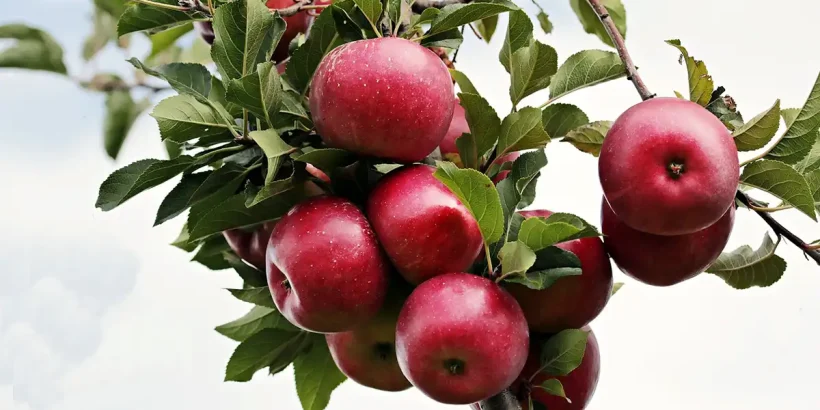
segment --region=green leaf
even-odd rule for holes
[[[562,141],[569,142],[579,150],[597,157],[600,155],[601,147],[606,136],[612,125],[612,121],[599,121],[583,125],[569,132]]]
[[[232,266],[225,260],[224,255],[232,251],[223,236],[219,235],[216,235],[203,241],[197,252],[194,256],[191,261],[199,263],[211,270],[221,270],[228,269]]]
[[[294,363],[294,369],[297,393],[304,410],[324,410],[329,403],[332,392],[347,379],[336,366],[324,340],[323,336],[312,336],[317,339],[310,351],[299,356]]]
[[[268,171],[265,183],[268,184],[274,181],[277,172],[282,160],[282,156],[294,151],[294,148],[289,145],[282,140],[276,131],[272,129],[262,131],[255,131],[250,133],[251,139],[256,142],[266,155],[268,162]]]
[[[517,209],[528,206],[528,199],[523,199],[526,193],[530,192],[530,188],[534,188],[541,169],[547,164],[547,158],[542,149],[525,153],[513,162],[510,175],[495,186],[501,201],[504,218],[504,225],[505,241],[513,241],[517,239],[518,234],[523,217],[518,219],[514,217]],[[497,253],[504,241],[493,246],[493,252]]]
[[[116,27],[117,23],[116,18],[109,14],[99,8],[95,8],[93,20],[93,30],[86,39],[83,44],[82,56],[85,61],[89,61],[111,41],[117,38],[116,31]]]
[[[297,358],[304,339],[308,335],[303,332],[294,332],[276,329],[264,329],[242,342],[236,349],[227,364],[225,381],[249,382],[257,371],[274,364],[286,366]]]
[[[613,296],[623,287],[624,283],[622,282],[617,282],[613,284],[613,287],[611,292],[611,296]]]
[[[62,74],[67,74],[67,70],[63,60],[63,50],[53,37],[44,31],[20,24],[9,24],[0,26],[0,39],[6,39],[17,40],[10,46],[0,49],[0,68],[17,68],[47,71]]]
[[[818,139],[818,135],[817,131],[820,126],[820,77],[819,75],[805,104],[801,109],[799,113],[789,126],[780,142],[774,146],[768,154],[766,158],[775,159],[788,164],[796,164],[807,156],[811,151]]]
[[[268,286],[266,274],[251,266],[232,253],[225,253],[224,258],[229,264],[243,280],[247,288],[248,287],[266,287]]]
[[[484,98],[479,95],[462,92],[458,94],[461,104],[465,110],[465,116],[475,143],[479,158],[494,147],[498,139],[501,130],[501,121],[496,112],[488,102]]]
[[[774,253],[778,244],[773,242],[767,233],[762,244],[756,251],[746,244],[731,253],[724,253],[705,271],[720,277],[729,285],[736,289],[747,289],[753,287],[768,287],[779,281],[785,271],[787,265],[785,261]]]
[[[815,131],[816,141],[808,155],[798,162],[794,167],[797,171],[804,174],[815,170],[820,169],[820,131]]]
[[[456,139],[456,146],[458,150],[458,159],[460,159],[462,163],[462,167],[476,169],[480,169],[479,156],[476,139],[472,134],[464,133]]]
[[[553,30],[554,26],[550,20],[548,14],[542,11],[541,11],[535,16],[539,22],[540,26],[545,34],[550,34]]]
[[[780,100],[778,99],[771,108],[761,113],[733,132],[736,144],[739,151],[753,151],[764,147],[768,144],[778,131],[780,123]]]
[[[355,155],[342,149],[326,148],[312,150],[293,159],[297,161],[311,164],[329,176],[338,168],[353,164],[357,159]]]
[[[226,230],[254,225],[279,218],[304,198],[304,192],[294,187],[260,203],[252,207],[246,207],[245,194],[241,193],[233,196],[207,209],[199,209],[194,219],[194,211],[196,207],[192,208],[188,221],[191,239],[197,240]]]
[[[526,244],[535,251],[538,251],[561,242],[588,237],[601,236],[596,228],[592,226],[582,219],[574,215],[565,213],[555,213],[546,218],[537,218],[539,217],[527,218],[522,224],[518,236],[518,240]]]
[[[168,82],[174,90],[181,94],[185,94],[197,97],[200,101],[205,102],[204,97],[208,96],[211,88],[211,76],[206,67],[198,64],[180,63],[173,63],[160,66],[154,69],[149,68],[136,58],[131,58],[129,61],[134,67],[143,71],[147,74],[160,78]]]
[[[126,0],[93,0],[95,6],[101,9],[115,18],[119,18],[126,8]]]
[[[490,42],[496,30],[499,19],[499,15],[495,15],[476,21],[474,26],[481,36],[484,41],[488,43]]]
[[[193,23],[189,23],[174,27],[164,31],[151,35],[150,38],[152,48],[150,53],[146,60],[150,61],[151,60],[165,51],[175,44],[177,40],[193,30]]]
[[[379,37],[374,30],[375,28],[361,9],[357,7],[353,0],[346,0],[344,1],[337,1],[332,4],[331,9],[335,22],[335,26],[342,43],[350,42],[370,38]]]
[[[690,56],[686,48],[682,46],[680,40],[667,40],[666,43],[678,49],[682,55],[682,59],[686,64],[689,77],[690,95],[690,101],[697,103],[703,106],[707,106],[711,100],[712,94],[715,89],[713,79],[709,74],[706,66],[703,61],[697,60]]]
[[[212,47],[211,55],[222,76],[223,81],[242,78],[254,72],[258,64],[270,61],[273,50],[284,32],[286,26],[283,19],[278,14],[272,14],[265,4],[260,1],[239,1],[229,3],[217,8],[215,12],[213,25],[216,38]]]
[[[420,26],[423,24],[427,24],[433,21],[441,12],[441,10],[437,8],[431,7],[426,9],[419,15],[415,15],[412,17],[416,20],[413,23],[413,27]]]
[[[274,64],[269,61],[258,65],[257,70],[251,74],[240,79],[228,81],[226,98],[228,101],[247,109],[257,117],[263,120],[268,124],[274,124],[274,119],[278,113],[283,99],[283,91],[281,81]]]
[[[587,341],[589,333],[583,330],[569,329],[558,333],[547,340],[542,349],[541,360],[543,372],[549,375],[558,376],[566,376],[580,365],[586,350]]]
[[[543,290],[548,288],[554,284],[559,279],[570,276],[578,276],[582,274],[580,266],[575,268],[569,267],[563,267],[561,268],[555,268],[547,270],[540,270],[528,272],[521,275],[508,277],[503,280],[506,282],[519,284],[533,290]]]
[[[219,78],[212,76],[211,79],[211,90],[208,95],[208,99],[224,107],[231,118],[243,118],[243,107],[228,101],[227,98],[227,91],[225,86]]]
[[[499,252],[498,257],[501,261],[502,265],[502,277],[519,274],[523,274],[533,266],[536,260],[536,254],[526,245],[519,241],[506,243]]]
[[[766,160],[760,160],[749,164],[744,167],[740,180],[742,184],[765,191],[783,200],[785,204],[792,205],[816,221],[816,217],[812,193],[805,178],[786,164],[778,161]]]
[[[608,46],[615,47],[599,17],[589,4],[587,0],[570,0],[571,5],[586,32],[595,35]],[[618,30],[622,36],[626,37],[627,28],[626,23],[626,12],[625,8],[620,0],[602,0],[600,3],[605,7],[610,17],[615,24]]]
[[[459,86],[461,92],[469,94],[479,95],[479,93],[473,84],[465,74],[461,72],[454,69],[449,69],[450,73],[454,80]]]
[[[139,104],[135,103],[131,97],[130,92],[126,90],[116,90],[106,94],[106,113],[103,126],[104,134],[104,145],[106,152],[110,158],[116,159],[121,148],[133,124],[141,112],[146,108],[147,104],[143,103]]]
[[[275,309],[259,306],[255,306],[246,315],[241,318],[219,326],[215,328],[217,332],[233,340],[241,342],[246,340],[256,334],[265,329],[276,329],[293,332],[297,332],[299,330],[291,324]]]
[[[463,37],[459,29],[452,29],[447,31],[430,36],[424,37],[420,43],[422,46],[429,47],[440,47],[452,49],[457,49],[461,44],[463,40]]]
[[[264,287],[260,287],[237,289],[227,289],[231,294],[239,300],[259,306],[275,309],[276,307],[273,301],[269,287],[265,286]]]
[[[162,140],[170,139],[175,142],[180,143],[193,139],[229,133],[232,127],[224,122],[223,117],[212,107],[199,101],[193,96],[181,94],[164,99],[157,104],[150,115],[157,120]]]
[[[574,105],[560,103],[556,103],[547,106],[542,113],[542,121],[545,131],[553,138],[564,137],[570,131],[576,128],[589,123],[588,117],[581,109]]]
[[[195,251],[199,244],[200,243],[196,242],[190,241],[190,238],[188,229],[187,224],[183,224],[183,226],[178,236],[171,244],[171,245],[189,253]]]
[[[506,0],[493,0],[491,1],[476,1],[465,4],[462,3],[445,6],[432,22],[429,30],[424,36],[429,36],[444,32],[449,30],[458,28],[463,25],[467,24],[508,11],[519,10],[518,6],[511,2]]]
[[[504,218],[498,193],[490,179],[485,175],[473,169],[458,169],[453,163],[439,161],[434,176],[451,190],[468,209],[478,222],[485,243],[493,243],[499,240],[503,233],[503,226]]]
[[[403,15],[403,8],[406,8],[408,6],[406,0],[389,0],[385,2],[387,8],[386,13],[392,24],[396,27],[402,23]]]
[[[733,131],[743,126],[744,122],[741,113],[737,111],[735,106],[730,107],[727,103],[726,98],[730,98],[729,96],[725,98],[716,98],[706,106],[707,110],[714,114],[729,130]]]
[[[289,82],[298,93],[304,94],[314,73],[325,55],[332,50],[333,46],[338,45],[336,41],[338,35],[335,22],[333,17],[333,13],[321,13],[312,24],[309,35],[305,43],[293,52],[286,69],[286,76]]]
[[[813,198],[817,212],[820,213],[820,169],[818,169],[813,171],[806,174],[805,177],[809,186],[810,190],[813,194]]]
[[[182,24],[192,21],[194,17],[185,12],[134,2],[123,12],[119,19],[118,28],[118,34],[122,36],[129,33],[141,31],[157,32]],[[154,2],[173,6],[178,6],[178,0],[154,0]]]
[[[551,395],[560,397],[565,398],[569,403],[569,399],[567,399],[566,394],[564,388],[562,384],[558,379],[552,378],[544,381],[541,385],[536,386]]]
[[[558,61],[557,53],[554,48],[534,40],[528,47],[523,47],[513,53],[510,70],[511,79],[510,96],[514,106],[518,105],[522,99],[549,86],[552,76],[556,74]]]
[[[165,222],[177,216],[193,205],[223,191],[222,200],[232,194],[234,190],[244,182],[249,170],[235,164],[229,163],[212,172],[200,173],[185,175],[177,186],[165,198],[159,208],[155,222],[155,226]],[[230,190],[224,189],[231,186]]]
[[[511,152],[544,147],[550,142],[550,137],[543,128],[541,111],[536,108],[530,107],[526,107],[516,112],[513,112],[504,119],[501,125],[500,135],[496,149],[496,157],[499,158]]]
[[[522,48],[530,45],[533,38],[533,26],[529,17],[524,11],[518,10],[509,13],[509,22],[506,37],[499,55],[499,60],[508,72],[511,72],[511,63],[515,52]]]
[[[363,13],[374,27],[378,24],[383,12],[383,6],[380,0],[353,0],[358,7]]]
[[[626,69],[617,54],[610,52],[598,50],[585,50],[571,56],[559,67],[557,72],[553,77],[550,86],[550,98],[554,100],[575,91],[626,76]]]
[[[189,156],[181,156],[172,160],[147,159],[135,162],[114,172],[102,183],[96,203],[96,207],[104,211],[110,211],[136,195],[169,180],[184,171],[193,162],[193,158]]]

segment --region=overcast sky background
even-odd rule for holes
[[[103,96],[84,91],[60,76],[0,69],[0,174],[4,189],[0,215],[0,397],[0,410],[300,409],[290,369],[272,379],[260,373],[250,384],[222,383],[224,366],[236,344],[213,331],[213,327],[244,314],[248,307],[222,289],[240,285],[237,276],[227,271],[213,272],[188,261],[189,255],[166,244],[174,240],[182,220],[151,229],[156,208],[172,182],[107,214],[93,208],[98,186],[108,173],[138,158],[163,156],[155,121],[144,114],[137,122],[118,162],[107,160],[101,142]],[[602,350],[602,377],[589,410],[623,409],[820,409],[817,387],[820,269],[785,243],[779,252],[790,263],[786,276],[773,288],[736,291],[708,274],[672,288],[651,288],[616,274],[626,285],[593,325]],[[820,69],[820,55],[812,47],[820,2],[809,0],[684,0],[624,0],[628,13],[628,44],[647,84],[660,96],[687,89],[685,69],[677,64],[678,52],[662,41],[679,37],[695,57],[704,60],[717,83],[726,87],[748,120],[781,97],[783,107],[802,106]],[[601,196],[594,159],[556,142],[547,149],[550,162],[539,183],[538,207],[575,213],[597,224]],[[73,75],[88,75],[79,58],[82,41],[90,29],[91,0],[31,0],[3,6],[0,23],[23,22],[48,29],[66,49],[68,65]],[[457,63],[501,114],[509,111],[508,77],[496,59],[506,23],[502,23],[495,40],[488,46],[468,35]],[[413,390],[398,394],[380,393],[348,382],[335,392],[329,409],[446,409]],[[541,0],[556,26],[553,34],[540,39],[556,47],[561,61],[582,48],[607,48],[597,38],[584,34],[566,0]],[[567,97],[565,102],[577,104],[594,120],[612,119],[639,99],[628,80],[621,80]],[[740,212],[730,248],[746,243],[758,247],[766,227],[748,212]],[[797,212],[777,214],[784,223],[809,240],[820,238],[820,229]],[[94,63],[115,71],[126,69],[128,55],[111,48]],[[541,92],[526,101],[536,106],[547,98]],[[131,48],[134,55],[145,55],[144,41]]]

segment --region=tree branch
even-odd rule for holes
[[[521,407],[516,397],[507,389],[497,395],[478,403],[478,410],[521,410]]]
[[[606,30],[627,70],[628,79],[632,81],[641,97],[644,101],[652,98],[656,95],[651,93],[638,73],[635,65],[626,47],[624,38],[618,30],[614,22],[611,18],[608,11],[600,2],[600,0],[587,0],[600,19]]]
[[[643,100],[652,99],[655,95],[650,92],[638,73],[626,47],[624,39],[610,17],[605,7],[601,5],[600,0],[587,0],[601,20],[619,55],[621,59],[626,66],[629,77]],[[753,209],[757,207],[746,194],[739,190],[737,190],[736,197],[739,201],[758,214],[771,228],[779,237],[784,237],[804,252],[806,256],[812,259],[820,265],[820,251],[816,250],[786,228],[772,217],[769,213],[759,209]]]

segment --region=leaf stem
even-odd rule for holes
[[[130,0],[136,3],[143,4],[149,6],[171,10],[183,12],[189,11],[189,9],[185,7],[166,4],[153,1],[149,0]]]
[[[488,272],[489,276],[493,276],[494,270],[492,262],[492,258],[491,258],[489,245],[488,245],[485,240],[484,245],[484,250],[487,264],[488,268]]]
[[[770,213],[779,211],[784,210],[792,209],[794,207],[791,205],[782,205],[775,207],[759,207],[753,205],[749,208],[755,211],[764,212]]]
[[[479,40],[483,41],[484,39],[483,37],[477,30],[473,25],[472,23],[468,24],[468,25],[474,34]]]

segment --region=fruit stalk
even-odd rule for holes
[[[478,405],[479,410],[522,410],[515,396],[509,390],[505,390],[495,396],[481,402]]]
[[[620,57],[626,67],[628,78],[634,85],[641,97],[644,101],[652,98],[655,96],[647,87],[638,73],[635,65],[626,47],[624,38],[621,35],[612,19],[610,18],[608,10],[601,4],[600,0],[587,0],[602,22]]]
[[[651,99],[655,96],[649,90],[638,73],[626,47],[624,39],[610,17],[606,8],[601,4],[600,0],[587,0],[601,20],[621,59],[627,68],[628,78],[632,81],[643,100]],[[738,190],[735,197],[742,203],[757,213],[770,227],[779,237],[784,237],[804,252],[806,256],[812,259],[820,265],[820,252],[808,244],[773,218],[768,212],[761,210],[755,210],[751,205],[751,200],[743,191]]]

